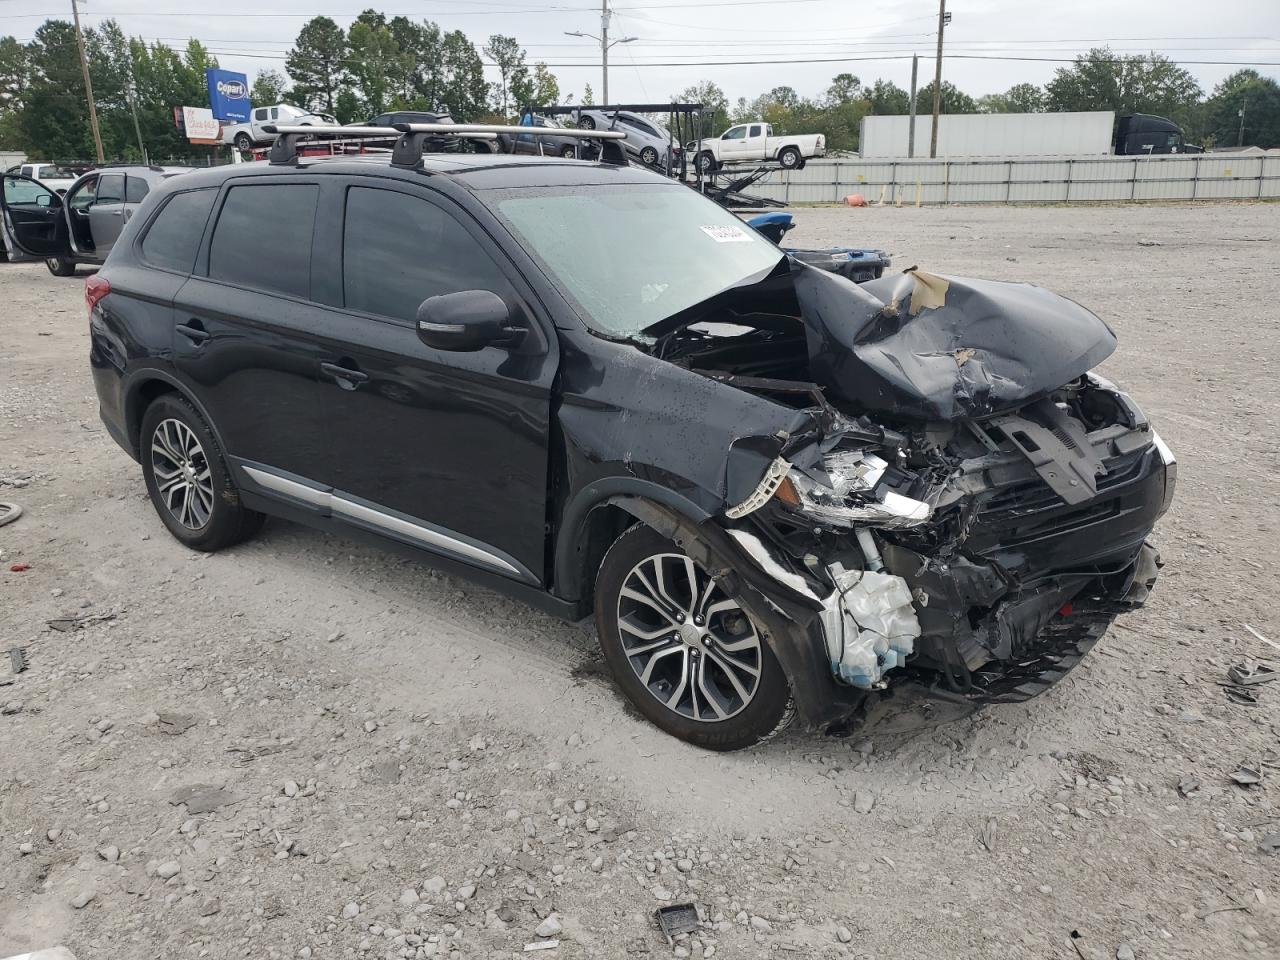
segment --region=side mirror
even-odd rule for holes
[[[524,336],[525,330],[512,327],[512,318],[507,304],[495,293],[485,290],[469,290],[427,298],[421,303],[416,313],[419,337],[427,345],[436,349],[459,352],[474,352],[490,345],[517,345]]]

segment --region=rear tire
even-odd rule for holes
[[[563,146],[560,151],[560,157],[567,159],[572,159],[576,158],[577,154],[576,148],[572,146]]]
[[[578,126],[581,129],[590,130],[594,130],[596,126],[594,119],[589,116],[584,116],[579,119]]]
[[[46,265],[50,272],[53,276],[64,277],[73,276],[76,271],[74,262],[64,258],[58,257],[50,257],[45,260]]]
[[[191,403],[176,393],[160,395],[144,412],[140,434],[140,454],[146,488],[159,517],[176,539],[193,550],[214,552],[252,537],[261,529],[266,516],[244,506],[213,432]]]
[[[788,682],[765,637],[746,610],[721,590],[680,548],[647,526],[638,525],[625,532],[606,553],[601,565],[595,591],[595,618],[603,654],[617,684],[640,713],[667,733],[698,746],[719,751],[747,748],[771,737],[785,727],[792,715]]]
[[[788,146],[779,151],[778,157],[778,161],[784,169],[798,169],[802,164],[802,159],[799,150],[792,146]]]
[[[254,144],[252,138],[246,133],[241,132],[234,137],[234,144],[236,149],[242,153],[246,153],[252,150]]]

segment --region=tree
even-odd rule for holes
[[[441,97],[454,119],[463,122],[475,122],[486,112],[487,85],[484,76],[482,60],[474,45],[461,31],[454,30],[444,35],[441,45]]]
[[[483,54],[491,60],[499,71],[499,82],[493,85],[493,105],[495,110],[505,117],[511,113],[511,101],[514,94],[527,93],[528,69],[525,63],[525,52],[514,38],[502,35],[492,35],[483,49]]]
[[[1272,78],[1263,77],[1254,69],[1243,69],[1232,74],[1218,84],[1205,106],[1205,132],[1216,145],[1235,145],[1241,138],[1241,122],[1240,111],[1244,110],[1243,125],[1243,144],[1270,147],[1280,146],[1280,85]]]
[[[946,114],[969,114],[979,112],[978,103],[970,96],[961,91],[948,81],[943,81],[941,88],[941,97],[940,112]],[[932,81],[918,90],[917,113],[927,115],[932,114],[933,93],[934,85]]]
[[[671,95],[674,102],[699,103],[703,104],[703,135],[712,136],[717,135],[730,125],[729,103],[723,90],[712,81],[703,81],[686,88],[679,93]]]
[[[1195,121],[1202,91],[1192,74],[1158,54],[1118,56],[1107,47],[1093,49],[1081,56],[1069,67],[1059,68],[1046,87],[1049,109],[1053,111],[1113,110],[1120,116],[1136,113],[1147,113],[1166,117],[1185,126]]]
[[[1046,95],[1040,87],[1029,83],[1021,83],[1013,86],[1003,93],[986,95],[978,99],[978,111],[984,113],[1021,113],[1044,112],[1046,105]]]
[[[366,10],[350,27],[347,34],[349,57],[347,70],[365,111],[370,116],[387,111],[400,83],[404,71],[398,44],[381,14]]]
[[[38,28],[28,48],[30,59],[30,78],[20,122],[22,138],[35,159],[56,160],[73,160],[89,158],[94,152],[85,103],[85,92],[74,29],[69,22],[49,19]]]
[[[274,104],[282,101],[288,88],[288,79],[279,71],[272,69],[265,69],[259,71],[253,84],[250,97],[250,102],[255,105]]]
[[[834,77],[825,94],[825,105],[830,106],[842,104],[855,100],[862,99],[860,79],[851,73],[841,73]]]
[[[397,16],[388,21],[388,27],[400,51],[397,71],[394,80],[395,98],[405,104],[432,110],[437,105],[443,76],[441,60],[442,35],[438,25],[429,21],[415,23],[403,16]]]
[[[594,105],[594,95],[590,83],[585,84],[583,96],[581,103],[585,106]]]
[[[869,102],[872,113],[876,115],[905,115],[910,113],[910,94],[892,82],[877,79],[874,84],[863,91],[863,97]],[[917,94],[917,110],[925,102],[920,99],[918,89]]]
[[[304,25],[286,59],[286,70],[295,83],[293,95],[300,106],[332,114],[336,113],[336,102],[339,91],[348,81],[348,47],[346,34],[333,20],[325,16],[317,16]]]
[[[529,95],[526,102],[538,105],[553,105],[558,103],[560,99],[560,90],[557,78],[548,69],[545,63],[538,62],[534,64],[530,87]]]
[[[27,47],[11,36],[0,38],[0,149],[23,150],[25,146],[21,126],[21,119],[26,98],[31,68]]]

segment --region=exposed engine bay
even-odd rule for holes
[[[800,427],[735,445],[725,469],[753,474],[751,490],[726,505],[721,522],[737,549],[778,587],[762,591],[768,603],[821,645],[837,683],[870,692],[908,676],[954,694],[987,701],[1033,697],[1072,667],[1119,613],[1142,604],[1157,577],[1159,559],[1145,540],[1172,500],[1176,476],[1174,457],[1127,394],[1091,370],[1115,351],[1116,337],[1099,318],[1072,301],[1030,285],[938,277],[914,269],[859,285],[833,274],[784,260],[767,278],[729,290],[655,326],[648,352],[708,378],[807,413]]]

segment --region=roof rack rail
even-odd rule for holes
[[[397,141],[401,136],[401,131],[395,127],[368,126],[284,125],[278,124],[262,127],[265,132],[277,134],[268,154],[268,162],[275,165],[292,163],[296,160],[300,142],[320,138],[339,138],[343,140],[370,140]],[[460,139],[487,141],[497,140],[496,134],[475,133],[459,136]],[[448,133],[457,134],[450,124],[433,125]],[[436,135],[439,140],[447,139]]]
[[[425,141],[430,137],[449,134],[469,139],[474,137],[488,135],[528,136],[538,132],[537,128],[519,125],[394,123],[394,127],[403,134],[397,143],[392,155],[392,164],[398,166],[415,166],[421,158]],[[610,131],[556,128],[553,135],[580,139],[601,141],[601,162],[623,166],[629,165],[625,153],[619,141],[625,138],[625,133],[618,131]]]

